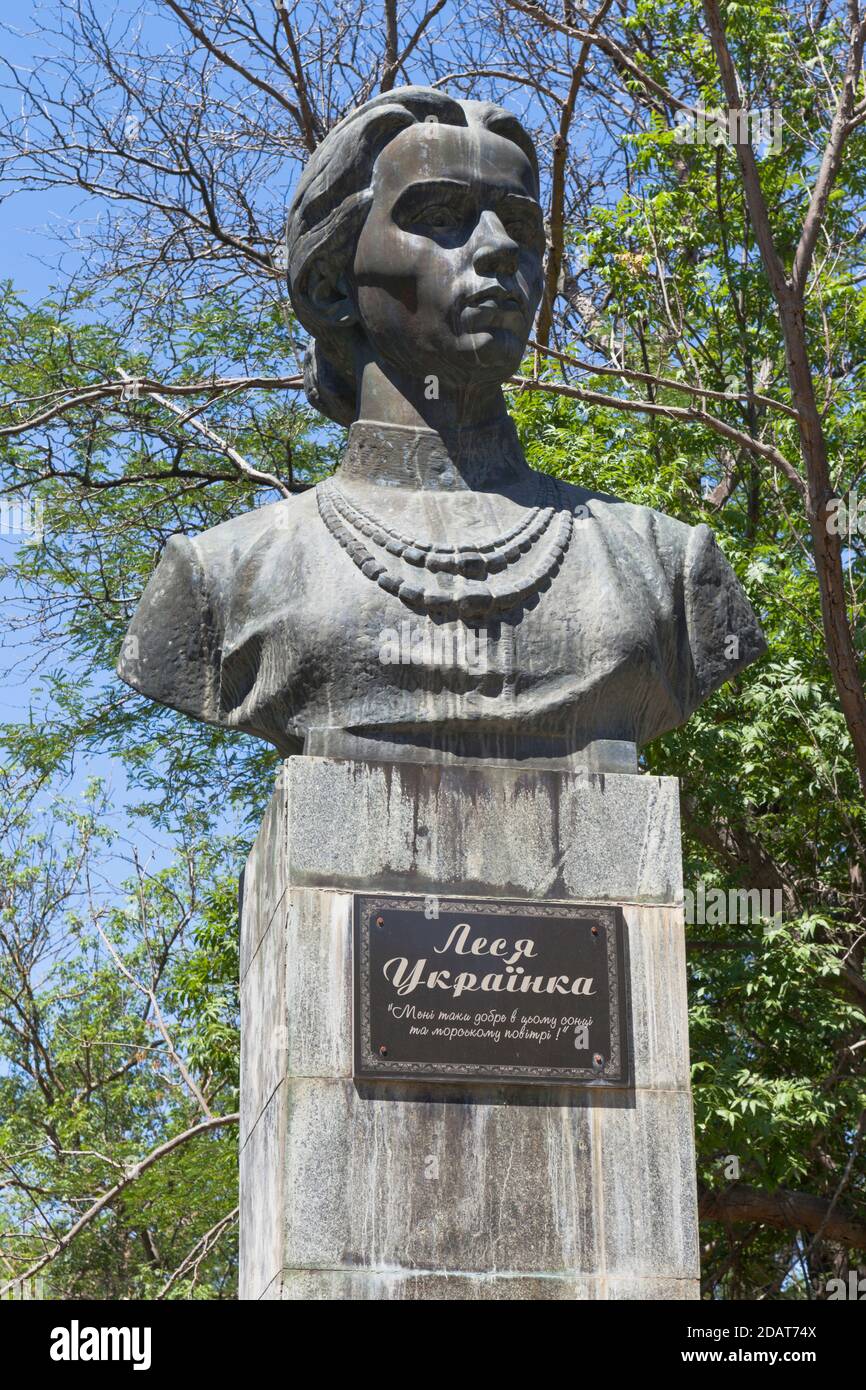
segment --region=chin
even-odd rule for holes
[[[526,338],[506,330],[488,331],[463,336],[459,343],[456,358],[462,376],[480,373],[485,376],[494,374],[501,382],[509,378],[519,367],[526,350]]]

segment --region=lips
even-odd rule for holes
[[[463,309],[484,310],[502,312],[514,312],[522,314],[524,310],[524,303],[517,295],[499,286],[493,286],[484,288],[465,298],[463,305]]]

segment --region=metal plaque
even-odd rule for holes
[[[355,1076],[449,1081],[462,1078],[529,1083],[558,1083],[622,1087],[630,1084],[623,910],[615,906],[355,894],[354,955]]]

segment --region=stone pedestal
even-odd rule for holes
[[[697,1213],[688,1051],[678,789],[675,780],[635,775],[356,762],[301,756],[287,761],[245,870],[242,895],[241,1242],[241,1299],[682,1299],[698,1297]],[[622,904],[626,923],[633,1086],[608,1090],[461,1082],[354,1081],[352,1057],[352,893],[384,892]]]

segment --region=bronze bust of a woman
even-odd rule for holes
[[[373,98],[335,127],[313,155],[296,191],[288,221],[288,278],[294,312],[313,337],[306,370],[306,392],[317,409],[350,427],[347,451],[334,477],[301,495],[260,508],[196,536],[171,538],[134,615],[118,668],[122,679],[146,695],[201,720],[264,737],[282,753],[634,770],[636,748],[683,722],[710,693],[766,650],[755,614],[706,526],[693,528],[658,512],[560,482],[528,468],[500,390],[521,362],[541,294],[544,237],[535,153],[529,136],[507,110],[422,88],[403,88]]]

